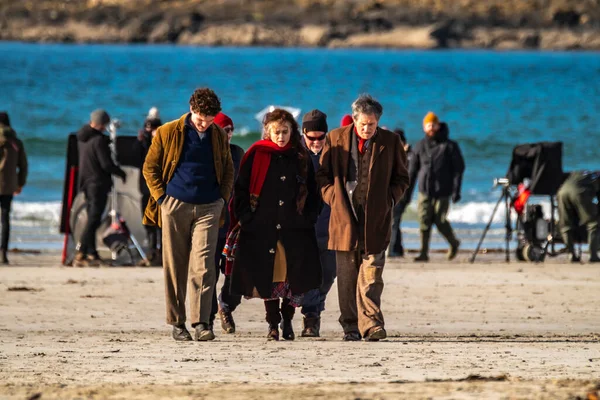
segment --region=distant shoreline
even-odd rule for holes
[[[360,49],[444,50],[446,49],[485,50],[580,51],[600,51],[600,30],[574,30],[562,28],[545,28],[541,29],[521,28],[476,28],[464,32],[460,35],[451,32],[451,26],[440,24],[417,26],[400,25],[384,31],[356,33],[343,37],[335,37],[327,26],[311,25],[298,28],[286,26],[269,26],[251,23],[229,26],[224,24],[212,26],[207,26],[195,33],[186,31],[171,40],[157,37],[154,30],[143,37],[138,36],[132,37],[126,26],[120,29],[116,27],[88,25],[84,23],[71,21],[60,26],[34,25],[9,27],[0,33],[0,42],[42,43],[107,44],[162,44],[216,47],[254,47]]]
[[[579,0],[547,0],[540,2],[517,0],[362,0],[289,0],[282,2],[267,0],[217,0],[209,1],[187,0],[85,0],[75,1],[53,0],[3,0],[0,5],[0,41],[12,41],[46,43],[161,43],[202,46],[344,48],[442,49],[547,50],[600,50],[600,6],[595,2],[583,2]]]

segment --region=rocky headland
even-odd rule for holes
[[[0,41],[81,43],[163,43],[210,46],[257,46],[349,48],[358,47],[406,48],[426,49],[444,48],[579,50],[600,50],[600,0],[287,0],[212,0],[0,0]]]

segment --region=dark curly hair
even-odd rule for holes
[[[200,88],[195,90],[190,99],[189,103],[193,112],[209,116],[216,116],[221,110],[221,104],[220,100],[214,91],[209,88]]]
[[[301,142],[301,138],[299,126],[292,114],[285,110],[281,109],[274,109],[274,110],[266,114],[263,119],[263,139],[270,140],[268,125],[274,122],[278,122],[282,123],[289,122],[291,126],[291,132],[290,143],[298,158],[299,162],[299,168],[298,175],[299,187],[296,202],[298,214],[302,214],[308,193],[306,182],[308,173],[308,162],[310,162],[308,154]]]

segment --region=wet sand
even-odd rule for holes
[[[475,399],[588,398],[588,394],[600,391],[600,266],[566,264],[563,256],[543,264],[503,263],[500,255],[479,255],[476,264],[466,263],[466,253],[450,264],[437,253],[427,266],[401,260],[388,261],[384,274],[385,286],[382,302],[389,338],[379,343],[346,343],[341,341],[335,285],[329,297],[322,321],[322,338],[267,343],[262,301],[245,300],[234,314],[238,333],[229,336],[216,329],[217,339],[209,343],[174,343],[165,320],[162,268],[100,268],[78,269],[58,266],[59,254],[40,254],[13,254],[10,267],[0,267],[0,398],[28,398],[40,393],[42,398],[229,398],[233,399],[286,398],[396,398]],[[298,337],[302,326],[299,312],[294,321]]]

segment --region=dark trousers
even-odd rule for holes
[[[273,300],[265,300],[264,302],[266,314],[266,321],[271,325],[276,325],[280,323],[282,319],[287,320],[292,320],[295,312],[295,308],[290,305],[290,299],[283,299],[280,309],[280,299],[275,299]]]
[[[326,297],[332,286],[336,278],[336,255],[335,251],[327,250],[327,242],[319,243],[320,260],[322,267],[322,283],[319,289],[314,289],[305,294],[303,301],[301,312],[307,318],[318,318],[325,308]]]
[[[86,197],[87,222],[81,238],[80,252],[86,255],[97,255],[96,242],[96,232],[101,225],[103,213],[106,207],[109,189],[101,189],[93,187],[84,188],[84,192]]]
[[[395,206],[393,210],[393,215],[391,236],[390,245],[390,252],[395,255],[404,256],[404,250],[402,242],[402,237],[401,226],[402,216],[405,210],[405,204],[401,203]]]
[[[231,277],[226,274],[224,282],[217,299],[217,292],[216,289],[213,298],[210,322],[212,325],[218,311],[218,305],[220,305],[223,310],[227,312],[233,312],[241,302],[242,296],[240,295],[232,295],[230,291]],[[222,252],[227,238],[219,238],[217,244],[217,248],[215,256],[216,274],[216,282],[218,282],[220,272],[224,274],[225,272],[225,267],[226,259]]]
[[[144,225],[147,237],[148,242],[149,250],[156,250],[158,246],[158,226],[152,226]],[[141,207],[142,219],[143,219],[146,208],[150,198],[150,194],[143,194],[142,197]]]
[[[8,247],[10,232],[10,213],[13,195],[0,195],[1,222],[2,226],[1,237],[1,249],[4,253],[8,251]]]

